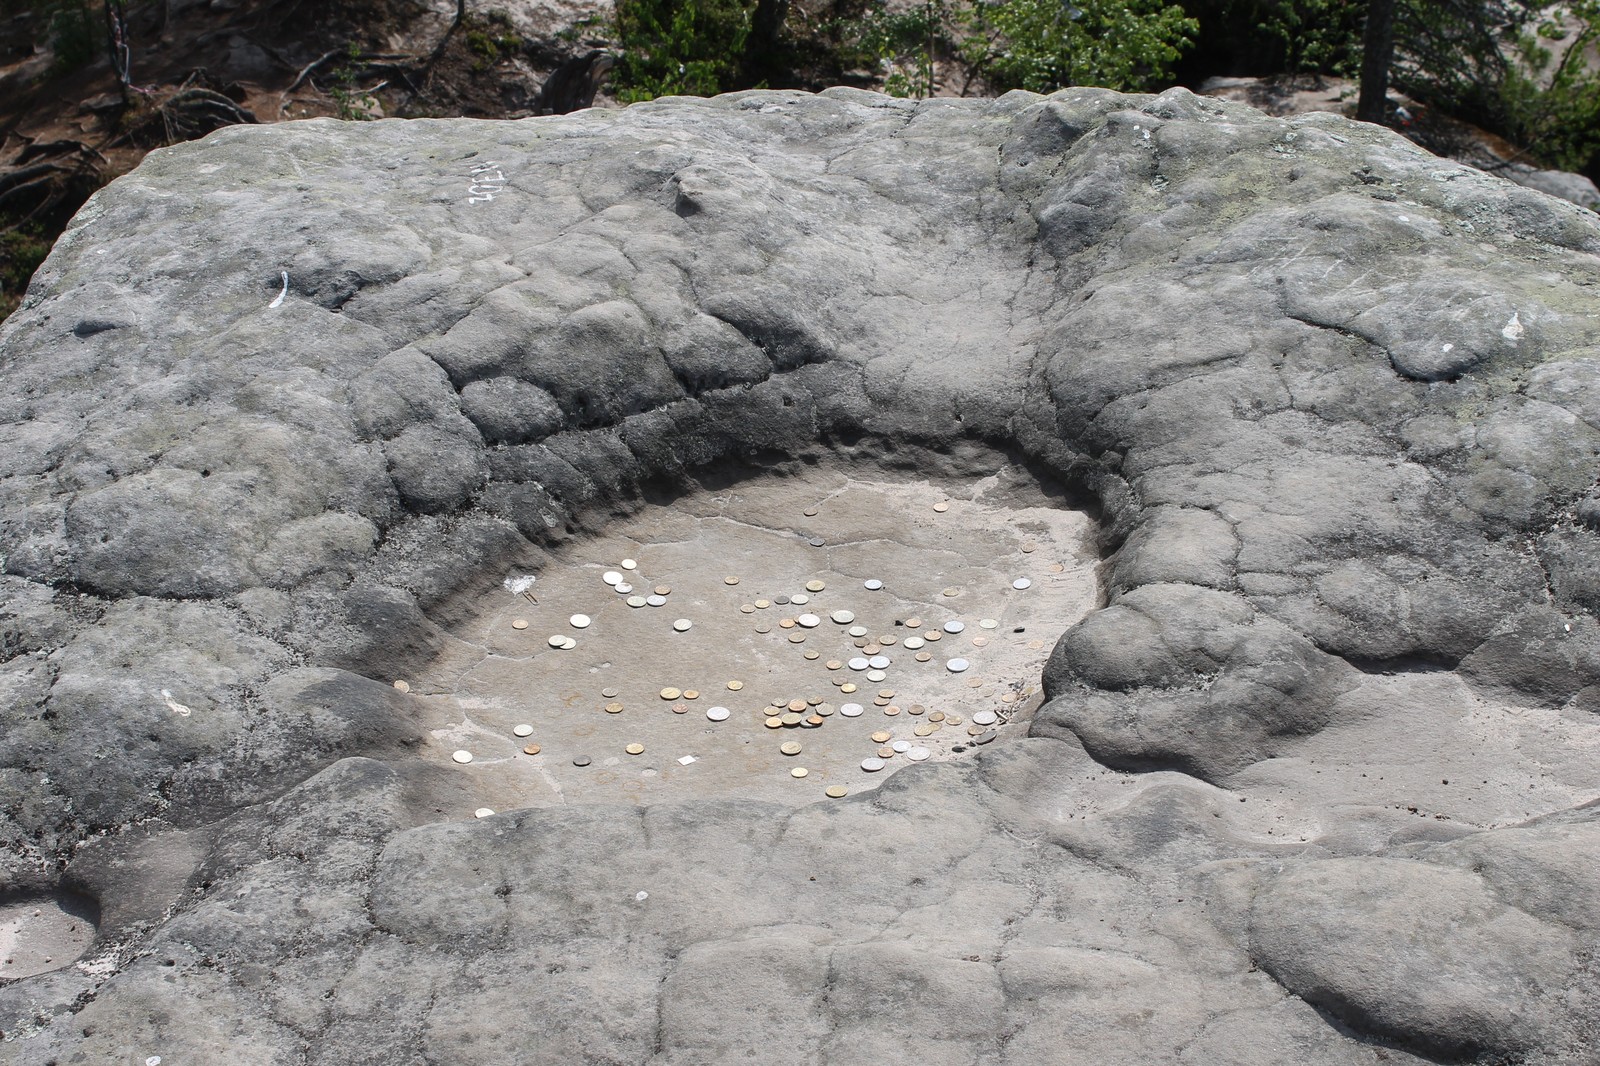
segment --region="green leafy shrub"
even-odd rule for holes
[[[1068,85],[1094,85],[1123,90],[1144,90],[1168,86],[1171,69],[1198,30],[1198,24],[1182,7],[1153,0],[980,0],[973,8],[974,37],[990,29],[996,43],[986,56],[972,57],[985,65],[988,81],[997,90],[1018,88],[1044,93]]]
[[[610,79],[620,101],[627,103],[668,95],[710,96],[739,86],[742,59],[751,30],[753,7],[738,0],[617,0],[615,18],[616,30],[623,52]]]

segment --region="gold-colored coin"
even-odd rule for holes
[[[789,756],[798,755],[802,750],[802,745],[797,741],[787,741],[780,746],[780,750],[784,755]]]
[[[813,694],[805,697],[805,702],[810,706],[814,707],[819,705],[824,701],[822,696]]]
[[[820,657],[820,653],[814,650],[808,649],[803,653],[803,657],[808,660],[814,661]]]
[[[614,714],[619,713],[624,709],[624,705],[620,702],[612,702],[605,705],[604,709],[607,713]]]
[[[878,637],[878,643],[884,647],[889,647],[894,646],[897,642],[897,637],[891,634]]]
[[[757,609],[767,609],[770,605],[770,601],[766,599],[757,599],[754,604]]]
[[[926,709],[924,705],[918,704],[914,704],[908,709],[908,713],[919,716],[926,713]]]
[[[407,693],[411,691],[411,686],[404,680],[397,680],[393,682],[393,686],[398,692]]]
[[[861,649],[869,655],[876,655],[881,653],[882,647],[875,642],[868,641]]]
[[[1048,567],[1048,571],[1052,573],[1059,573],[1064,572],[1065,567],[1061,564],[1057,563],[1056,564],[1052,564]]]
[[[949,509],[949,503],[941,501],[933,505],[933,510],[939,513],[946,513]]]
[[[790,771],[791,777],[799,779],[800,778],[805,778],[808,774],[808,770],[803,767],[796,767]]]
[[[627,754],[634,755],[642,754],[645,750],[643,745],[638,743],[630,743],[624,749]]]
[[[530,755],[538,755],[542,750],[539,744],[527,744],[523,749],[523,753]]]
[[[846,682],[840,686],[840,691],[849,694],[857,691],[857,687],[854,683]]]
[[[969,736],[976,736],[981,734],[985,731],[985,727],[973,724],[975,725],[968,725],[967,732]]]
[[[653,591],[655,595],[664,596],[669,595],[672,590],[668,585],[659,585],[654,587]]]
[[[731,586],[738,585],[740,580],[739,577],[730,575],[724,577],[724,584]]]
[[[664,700],[677,700],[682,694],[680,689],[673,687],[662,688],[659,694],[660,698]]]
[[[783,723],[780,717],[774,716],[769,716],[764,721],[764,725],[768,728],[774,729],[782,727]]]
[[[700,694],[698,690],[691,689],[687,689],[682,691],[682,698],[686,700],[693,700],[698,699]]]
[[[1009,704],[1016,702],[1017,698],[1017,694],[1013,692],[1005,692],[1000,698],[1002,703]]]
[[[944,719],[944,724],[951,726],[957,726],[962,724],[963,719],[958,715],[953,715],[947,714]]]
[[[968,687],[974,689],[981,688],[986,682],[981,678],[970,678],[968,681]]]
[[[731,691],[739,691],[743,689],[744,683],[740,680],[735,679],[727,682],[727,689]]]
[[[879,758],[888,759],[892,758],[896,753],[895,749],[889,745],[884,745],[878,749],[877,754]]]
[[[924,663],[931,661],[932,655],[925,651],[920,651],[915,655],[916,661]]]
[[[842,798],[848,795],[848,787],[841,785],[833,785],[825,789],[825,795],[831,798]]]
[[[782,725],[791,727],[797,726],[803,721],[803,717],[800,713],[794,712],[787,712],[780,716],[780,721]]]
[[[913,730],[915,736],[920,737],[926,737],[931,735],[935,730],[933,726],[925,723],[919,723]]]
[[[896,689],[888,688],[879,689],[878,696],[884,698],[893,698],[896,694]]]
[[[806,638],[805,633],[797,631],[790,634],[787,639],[790,644],[800,644],[805,642]]]
[[[815,593],[822,591],[827,587],[822,580],[813,580],[807,583],[806,588],[809,592]]]
[[[793,629],[796,625],[795,619],[791,618],[782,618],[779,622],[779,627],[786,629]]]
[[[896,716],[902,711],[899,707],[892,704],[884,708],[884,714],[887,716]]]
[[[858,638],[853,641],[854,646],[859,649],[865,649],[870,642],[869,638],[861,637],[863,638]]]
[[[512,628],[516,630],[526,630],[529,626],[528,620],[521,618],[515,618],[511,624]]]
[[[797,698],[787,702],[787,709],[791,711],[804,711],[808,705],[804,699]]]
[[[874,705],[881,708],[889,705],[890,700],[882,697],[874,698]]]
[[[828,670],[832,671],[836,671],[840,669],[844,666],[844,662],[837,660],[829,660],[825,665]]]
[[[940,711],[935,711],[927,716],[927,720],[931,722],[942,722],[946,719],[944,713]]]
[[[916,629],[920,628],[923,624],[923,620],[918,617],[913,617],[905,620],[904,624],[907,628]]]
[[[892,734],[886,731],[879,731],[871,734],[871,738],[875,743],[882,744],[888,743],[892,738]]]
[[[925,639],[929,642],[934,642],[942,639],[942,632],[936,629],[932,629],[926,634]]]
[[[747,603],[741,605],[740,608],[741,613],[747,614],[751,614],[755,612],[756,608],[754,604]]]

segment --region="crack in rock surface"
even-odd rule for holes
[[[0,978],[0,1062],[296,1063],[1153,1063],[1598,1063],[1600,897],[1600,224],[1577,206],[1436,160],[1386,131],[1323,114],[1283,120],[1176,90],[1155,97],[1075,90],[914,103],[848,90],[750,93],[521,121],[308,122],[233,129],[153,154],[86,204],[0,333],[0,813],[5,900],[85,899],[99,917],[66,966]],[[808,731],[752,718],[775,698],[835,693],[825,662],[861,649],[831,620],[793,644],[774,609],[815,579],[817,605],[867,616],[865,638],[903,637],[905,613],[963,622],[972,675],[888,675],[871,689],[928,687],[924,708],[1027,694],[1001,741],[902,768],[841,799],[821,792],[859,754],[834,715]],[[786,776],[792,757],[689,751],[661,689],[712,691],[741,679],[743,727],[817,747],[816,779]],[[672,592],[636,609],[599,579],[625,557]]]

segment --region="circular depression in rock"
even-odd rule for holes
[[[74,893],[60,893],[0,896],[0,979],[22,978],[65,968],[78,960],[93,941],[97,931],[99,907],[92,899]]]
[[[472,605],[456,651],[395,682],[410,691],[432,738],[423,756],[462,778],[470,803],[459,816],[570,802],[654,802],[734,795],[801,804],[871,789],[903,765],[953,758],[1022,731],[1039,700],[1039,672],[1055,638],[1097,604],[1095,520],[1018,465],[1007,465],[983,478],[941,480],[822,467],[784,476],[760,475],[649,506],[592,537],[564,545],[538,574],[509,572],[502,587]]]

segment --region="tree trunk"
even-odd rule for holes
[[[1387,94],[1389,73],[1394,47],[1394,26],[1397,0],[1369,0],[1363,39],[1363,55],[1357,113],[1357,120],[1379,124],[1383,124],[1387,116]]]

